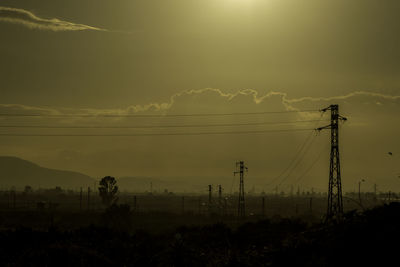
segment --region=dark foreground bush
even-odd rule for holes
[[[400,237],[400,205],[394,203],[353,216],[341,224],[308,226],[297,220],[283,219],[279,221],[264,220],[254,223],[246,223],[233,230],[222,223],[201,227],[183,227],[159,234],[150,234],[143,231],[137,231],[133,234],[111,228],[115,227],[114,220],[110,220],[110,227],[97,227],[93,226],[71,231],[60,231],[53,229],[46,231],[36,231],[26,228],[14,230],[0,231],[0,261],[3,265],[22,266],[182,266],[332,266],[352,264],[356,266],[375,264],[380,267],[385,262],[397,259],[397,247],[395,243]],[[114,207],[107,211],[108,216],[114,215],[120,219],[126,219],[130,211],[123,207]]]

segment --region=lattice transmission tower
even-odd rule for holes
[[[244,161],[238,161],[240,162],[236,162],[236,170],[233,175],[240,174],[239,192],[238,209],[238,216],[243,218],[244,216],[245,218],[245,209],[244,182],[244,172],[245,170],[248,171],[248,168],[244,165]]]
[[[318,132],[324,129],[331,129],[331,141],[330,164],[329,180],[328,197],[328,204],[326,218],[327,221],[334,220],[341,220],[343,213],[342,188],[341,179],[340,165],[339,150],[339,121],[346,121],[347,119],[339,114],[339,105],[330,105],[330,106],[321,110],[322,112],[331,111],[331,124],[323,127],[317,128]]]

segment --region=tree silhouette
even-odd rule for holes
[[[33,188],[31,186],[27,185],[26,185],[23,192],[25,194],[29,194],[33,192]]]
[[[102,178],[99,184],[99,194],[101,198],[104,205],[109,206],[113,204],[117,201],[118,186],[116,184],[117,182],[115,178],[110,176],[105,176],[107,177]]]

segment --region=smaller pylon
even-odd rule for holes
[[[211,207],[212,203],[212,185],[208,185],[208,194],[209,192],[208,203],[209,207]]]
[[[220,185],[218,185],[218,203],[220,207],[222,203],[221,204],[222,196],[222,186]]]
[[[89,211],[90,207],[90,203],[91,205],[90,200],[91,200],[90,197],[91,191],[90,187],[88,187],[87,192],[87,208]]]
[[[212,212],[212,205],[213,207],[212,198],[212,185],[208,185],[208,194],[209,192],[208,197],[208,213],[211,214]]]
[[[238,207],[238,217],[244,218],[245,216],[245,210],[244,183],[244,170],[248,171],[248,168],[244,165],[244,161],[238,161],[240,162],[236,162],[236,167],[237,171],[234,172],[234,175],[239,174],[240,174],[239,192]]]
[[[220,215],[222,215],[222,186],[220,185],[218,185],[218,207]]]

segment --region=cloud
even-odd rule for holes
[[[23,9],[4,7],[0,6],[0,21],[18,24],[34,29],[56,31],[80,31],[85,30],[104,31],[108,30],[87,25],[64,21],[54,18],[50,19],[46,19],[38,17],[31,12]]]
[[[61,114],[59,110],[55,108],[32,106],[17,104],[0,104],[0,113],[3,114],[7,113],[16,114],[29,114],[48,115],[56,115]]]
[[[307,105],[307,109],[316,107],[324,102],[334,102],[350,100],[351,99],[356,100],[364,98],[369,98],[376,101],[374,103],[381,106],[383,101],[400,101],[400,95],[389,95],[380,93],[364,91],[357,91],[346,94],[329,97],[312,97],[308,96],[297,98],[290,98],[285,92],[271,91],[266,94],[262,95],[257,91],[253,89],[246,89],[237,91],[233,93],[228,93],[216,88],[205,88],[203,89],[198,89],[182,91],[171,96],[168,102],[156,103],[152,103],[145,105],[137,105],[131,106],[124,110],[119,110],[119,112],[126,113],[149,112],[149,111],[166,113],[171,110],[185,99],[193,99],[197,98],[201,95],[210,95],[206,100],[219,99],[227,105],[237,100],[242,103],[244,99],[250,100],[253,107],[257,106],[263,109],[267,108],[268,110],[272,104],[275,108],[281,105],[280,108],[284,108],[286,110],[299,110],[304,109],[303,105]],[[246,108],[250,108],[249,106],[245,106]],[[193,101],[199,101],[197,99]]]
[[[327,118],[327,114],[315,112],[332,104],[339,104],[342,115],[349,119],[347,125],[354,127],[375,125],[382,122],[382,115],[387,123],[397,123],[397,115],[400,111],[400,96],[373,92],[357,91],[346,94],[329,97],[313,97],[307,96],[295,98],[290,98],[286,93],[274,91],[262,94],[255,90],[248,89],[231,92],[213,88],[204,88],[179,92],[169,97],[167,101],[149,103],[109,109],[105,108],[77,108],[42,106],[34,106],[15,104],[0,104],[0,114],[14,114],[18,116],[0,116],[0,121],[12,123],[16,118],[23,119],[22,114],[34,115],[31,119],[38,123],[46,124],[54,121],[53,116],[60,116],[57,121],[65,126],[74,125],[104,125],[108,126],[123,125],[128,122],[130,123],[132,119],[124,116],[161,115],[213,113],[270,112],[283,111],[303,111],[296,113],[287,113],[276,118],[283,121],[299,120],[303,121],[312,120],[321,120],[323,116]],[[227,118],[230,121],[244,123],[248,117]],[[274,117],[263,117],[259,116],[254,118],[256,121],[264,119],[275,121]],[[225,122],[226,117],[213,118],[213,122]],[[179,118],[178,122],[184,122],[184,118]],[[141,118],[142,123],[137,124],[145,124],[146,120]],[[295,127],[306,126],[305,124],[299,124]],[[188,120],[186,124],[194,124]],[[312,128],[317,128],[313,123]],[[108,116],[106,120],[103,116]],[[149,122],[158,121],[156,119]]]
[[[383,105],[389,101],[400,101],[400,95],[390,95],[379,93],[363,91],[357,91],[342,95],[327,97],[312,97],[308,96],[297,98],[289,98],[286,92],[271,91],[261,96],[258,91],[251,89],[245,89],[230,93],[214,88],[205,88],[182,91],[171,96],[167,102],[154,102],[142,105],[140,104],[117,109],[102,109],[90,108],[80,109],[49,107],[39,107],[16,104],[0,104],[0,112],[6,113],[6,111],[20,113],[29,113],[47,115],[75,114],[92,115],[108,115],[113,114],[124,115],[140,113],[143,114],[165,114],[174,112],[179,110],[178,106],[188,107],[187,112],[196,113],[201,113],[193,104],[197,103],[202,107],[207,106],[207,112],[214,111],[232,109],[238,109],[238,112],[253,111],[277,111],[277,109],[292,110],[298,110],[314,108],[318,109],[325,107],[320,105],[346,101],[365,101],[365,98],[370,98],[369,102],[379,106]],[[223,106],[217,106],[213,107],[212,103]],[[187,102],[191,102],[189,106]],[[240,103],[237,107],[236,103]],[[242,105],[245,103],[249,105]]]
[[[320,101],[344,100],[350,98],[358,96],[363,96],[370,97],[379,98],[387,100],[396,100],[400,99],[400,96],[397,96],[387,95],[379,93],[362,91],[357,91],[345,95],[329,97],[303,97],[295,99],[287,99],[286,101],[289,103],[293,103],[307,101],[319,102]]]
[[[37,156],[43,158],[37,162],[55,168],[69,168],[87,173],[94,176],[100,176],[106,173],[113,173],[117,176],[131,175],[154,176],[179,176],[191,177],[195,173],[224,177],[231,172],[232,163],[243,158],[252,167],[249,182],[262,188],[280,174],[285,169],[301,146],[309,139],[310,147],[295,171],[282,184],[282,190],[288,190],[290,184],[299,183],[302,187],[307,186],[325,190],[329,165],[329,131],[324,131],[315,136],[311,131],[259,134],[248,136],[225,135],[179,136],[171,136],[158,138],[146,137],[134,139],[118,138],[19,138],[13,137],[1,138],[0,146],[4,155],[15,155],[35,161]],[[394,184],[383,177],[393,177],[394,172],[398,173],[398,163],[395,158],[386,156],[388,151],[398,152],[400,148],[398,121],[400,110],[400,96],[375,92],[359,91],[328,97],[291,97],[283,92],[261,93],[255,90],[249,89],[232,92],[213,88],[181,91],[162,101],[113,109],[84,109],[8,104],[0,104],[0,113],[57,115],[62,114],[85,114],[89,115],[114,114],[163,114],[218,113],[271,111],[291,109],[303,110],[307,109],[318,110],[332,104],[339,104],[342,115],[346,116],[349,120],[341,126],[341,150],[343,183],[346,191],[351,191],[354,185],[358,183],[357,177],[368,177],[368,183],[379,183],[380,188],[390,188]],[[4,128],[0,129],[0,133],[65,134],[108,134],[173,133],[214,132],[258,130],[308,129],[328,125],[329,114],[325,113],[323,121],[294,124],[269,124],[254,126],[200,128],[136,129],[122,129],[117,126],[160,125],[175,125],[188,124],[192,125],[291,121],[320,120],[321,112],[315,112],[308,117],[302,114],[293,113],[259,116],[242,116],[207,118],[200,117],[190,118],[136,118],[50,117],[0,117],[2,125],[35,125],[66,126],[66,129]],[[110,126],[110,129],[77,129],[69,126]]]

